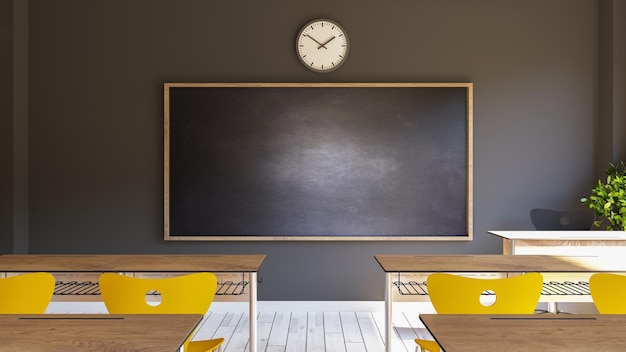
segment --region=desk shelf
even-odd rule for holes
[[[544,280],[540,301],[545,302],[559,301],[560,302],[591,302],[588,280],[576,280],[580,275],[550,274],[544,274]],[[427,287],[426,283],[427,275],[420,273],[403,273],[398,275],[397,279],[392,282],[394,289],[393,293],[394,297],[394,301],[429,301]],[[468,273],[462,275],[467,277],[493,278],[503,277],[507,274],[497,273]],[[493,295],[493,292],[485,291],[482,295]]]
[[[567,281],[563,282],[552,281],[548,282],[544,282],[541,296],[566,296],[575,295],[579,296],[584,295],[590,295],[589,290],[589,283],[583,281],[575,282]],[[427,296],[428,294],[427,288],[425,282],[409,281],[406,282],[396,281],[393,284],[400,295],[417,296]],[[493,295],[492,291],[484,291],[482,295]]]
[[[99,273],[52,273],[56,280],[53,301],[101,301],[101,296],[98,283]],[[249,299],[249,275],[246,273],[215,273],[218,279],[215,301],[242,301]],[[122,273],[131,276],[149,278],[161,278],[177,276],[185,273]],[[0,273],[0,277],[16,275],[14,273]],[[155,295],[155,301],[159,293],[157,292],[149,292],[148,295]]]
[[[54,296],[100,296],[100,292],[98,282],[86,281],[56,281]],[[240,281],[236,282],[230,281],[218,282],[218,286],[216,296],[238,296],[247,294],[246,290],[245,290],[248,285],[248,281]],[[159,295],[159,292],[148,292],[149,295]]]

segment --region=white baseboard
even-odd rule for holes
[[[257,304],[257,311],[269,311],[278,312],[282,311],[297,312],[309,311],[322,312],[326,311],[330,312],[349,311],[367,311],[371,312],[376,311],[384,311],[384,301],[370,301],[259,301]],[[247,312],[249,309],[249,302],[214,302],[211,306],[211,311],[242,311]]]
[[[257,304],[257,311],[267,311],[278,312],[282,311],[299,312],[384,312],[384,301],[259,301]],[[78,314],[87,313],[96,314],[107,313],[106,308],[102,302],[51,302],[46,312],[59,314],[68,313],[74,313]],[[249,302],[215,302],[210,306],[210,311],[249,312]],[[393,311],[401,311],[428,312],[432,311],[432,305],[428,302],[394,302],[393,307]]]
[[[259,301],[256,306],[259,312],[266,311],[279,312],[283,311],[294,312],[384,312],[384,301]],[[107,314],[106,308],[103,303],[97,302],[51,302],[45,313],[66,314],[72,313],[79,314]],[[431,302],[393,302],[393,312],[430,313],[434,312]],[[249,302],[215,302],[210,307],[211,312],[249,312]],[[559,311],[571,313],[580,313],[593,314],[598,313],[593,303],[577,303],[565,302],[558,305]],[[540,303],[538,309],[547,309],[547,303]]]

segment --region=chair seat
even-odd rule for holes
[[[440,352],[440,348],[436,341],[431,340],[415,339],[416,344],[420,347],[422,352]]]
[[[217,350],[224,342],[224,338],[218,338],[219,339],[193,341],[190,341],[186,348],[185,352],[209,352]]]

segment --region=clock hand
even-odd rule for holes
[[[326,48],[325,45],[327,44],[334,39],[335,39],[335,36],[334,36],[328,40],[324,43],[323,44],[317,43],[321,45],[317,48],[320,49],[322,47]]]
[[[316,42],[316,43],[320,45],[318,48],[318,50],[323,47],[323,48],[327,49],[324,44],[321,43],[311,36],[307,34],[304,35],[306,36]]]

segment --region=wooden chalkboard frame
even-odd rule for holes
[[[169,241],[468,241],[473,239],[473,83],[468,83],[164,83],[164,240]],[[466,216],[465,221],[466,231],[465,235],[443,235],[431,236],[427,235],[387,236],[268,236],[198,235],[172,234],[171,231],[170,174],[171,161],[170,156],[171,128],[170,103],[170,88],[196,88],[270,88],[274,87],[297,88],[307,87],[320,88],[384,88],[388,87],[397,88],[463,88],[466,92],[466,118],[465,122],[466,132],[466,146],[465,150],[466,166]]]

